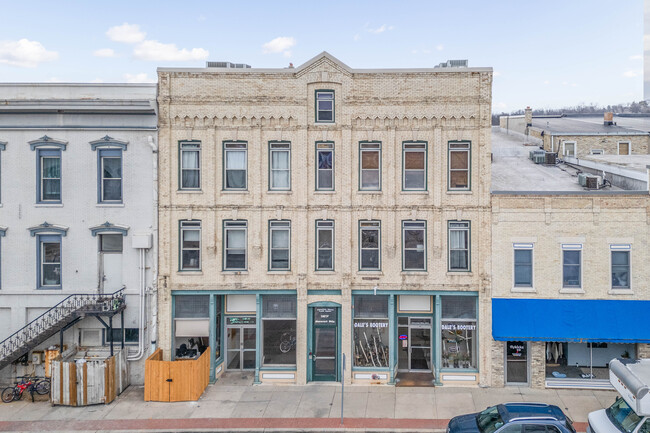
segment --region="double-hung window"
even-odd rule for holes
[[[513,244],[514,252],[514,287],[523,288],[529,288],[533,287],[533,244],[522,243],[520,244]]]
[[[359,270],[381,270],[381,221],[359,221]]]
[[[269,241],[270,245],[269,252],[269,270],[290,270],[290,260],[291,222],[284,220],[276,220],[272,221],[269,221]]]
[[[377,191],[381,190],[381,142],[361,142],[359,151],[360,155],[360,169],[359,190]]]
[[[469,142],[449,142],[449,155],[448,190],[470,190],[470,152],[471,146]]]
[[[628,243],[627,245],[610,245],[611,255],[611,269],[612,289],[630,289],[630,251],[631,247]]]
[[[563,288],[581,288],[581,278],[582,246],[581,244],[562,244],[563,276]]]
[[[201,141],[187,141],[179,143],[180,149],[180,190],[197,190],[201,188],[200,153],[201,145]]]
[[[402,176],[403,190],[425,191],[427,189],[426,182],[427,144],[423,142],[403,142],[403,171]]]
[[[230,221],[224,221],[224,249],[223,270],[247,270],[247,221],[243,220],[232,220]]]
[[[330,191],[334,190],[334,142],[316,142],[316,190],[321,191]]]
[[[470,221],[448,221],[448,236],[449,250],[448,254],[449,260],[449,271],[470,271]]]
[[[44,235],[38,235],[38,289],[61,289],[62,285],[62,270],[61,239],[60,235]]]
[[[322,271],[325,270],[334,270],[334,220],[316,220],[316,270]]]
[[[269,142],[269,168],[270,172],[269,187],[270,190],[291,190],[291,142]]]
[[[38,170],[39,174],[38,185],[38,194],[37,201],[40,203],[61,203],[61,151],[57,149],[38,149]]]
[[[237,141],[239,142],[224,142],[224,175],[223,184],[225,190],[247,190],[247,142]]]
[[[335,118],[334,103],[335,103],[334,94],[334,90],[316,90],[316,123],[333,123]]]
[[[122,201],[122,187],[123,183],[122,168],[122,150],[118,149],[101,149],[98,154],[99,160],[99,172],[100,176],[99,187],[99,203],[110,202],[116,202],[118,203]]]
[[[426,221],[402,221],[402,256],[403,270],[409,271],[413,270],[426,271]]]
[[[201,220],[185,220],[180,222],[180,256],[181,260],[180,265],[180,270],[184,271],[189,270],[195,271],[201,269]]]

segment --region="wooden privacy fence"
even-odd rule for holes
[[[209,383],[210,347],[208,347],[198,359],[190,360],[163,361],[163,353],[161,349],[157,349],[145,362],[145,387],[144,400],[170,402],[198,400]]]
[[[114,356],[90,355],[85,352],[83,357],[73,354],[55,358],[51,363],[51,401],[53,405],[83,406],[97,404],[107,404],[113,401],[117,395],[120,395],[129,384],[126,351],[121,349]]]

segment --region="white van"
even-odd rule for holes
[[[588,424],[587,433],[650,433],[650,359],[630,360],[614,359],[609,364],[609,371],[610,381],[621,396],[607,409],[591,412],[588,416]]]

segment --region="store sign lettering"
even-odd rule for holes
[[[388,327],[388,323],[386,322],[355,322],[354,325],[355,328],[386,328]]]
[[[476,330],[476,325],[474,324],[460,324],[446,323],[442,323],[441,326],[442,330],[451,331],[456,331],[461,330],[472,331]]]
[[[314,324],[336,324],[336,315],[335,317],[336,309],[334,308],[316,308],[314,316]]]

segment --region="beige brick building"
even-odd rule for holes
[[[368,383],[394,383],[398,373],[423,373],[438,384],[489,384],[491,367],[489,319],[491,258],[490,161],[491,68],[452,68],[364,70],[352,69],[324,52],[299,67],[282,69],[226,68],[159,68],[159,156],[160,172],[159,344],[166,359],[191,355],[192,347],[211,347],[211,378],[228,371],[249,370],[258,382],[283,381],[299,383],[327,380]],[[345,354],[345,372],[339,366]]]
[[[650,305],[649,243],[650,239],[650,197],[647,190],[622,190],[615,188],[593,191],[582,190],[569,166],[540,167],[527,158],[529,147],[522,145],[523,140],[496,131],[493,137],[493,179],[504,179],[502,171],[516,171],[519,190],[505,182],[493,184],[492,207],[492,303],[491,386],[517,385],[526,384],[532,387],[574,387],[605,388],[609,386],[607,365],[615,357],[647,357],[650,352],[646,320]]]

